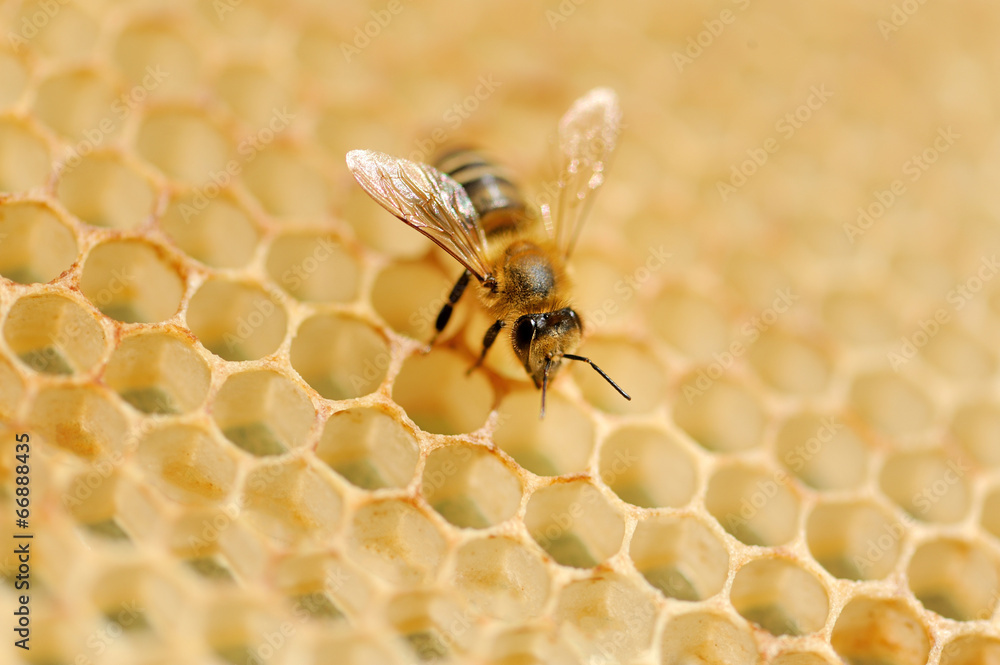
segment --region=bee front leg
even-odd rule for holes
[[[500,331],[505,325],[504,320],[498,320],[487,329],[484,336],[483,343],[483,349],[478,359],[474,364],[467,372],[467,375],[480,366],[484,360],[487,352],[494,342]]]
[[[446,302],[438,314],[435,325],[435,332],[428,345],[426,351],[429,351],[440,334],[448,324],[455,305],[461,297],[469,282],[472,275],[470,271],[465,270],[454,286]]]

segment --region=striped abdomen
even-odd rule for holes
[[[435,167],[450,176],[463,187],[471,200],[480,218],[482,226],[487,236],[506,231],[513,231],[526,222],[525,203],[515,185],[508,180],[501,169],[478,152],[470,149],[459,149],[441,155],[435,162]]]

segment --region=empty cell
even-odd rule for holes
[[[594,425],[586,411],[557,392],[548,393],[546,400],[546,415],[544,419],[538,418],[540,399],[539,391],[533,389],[512,390],[499,404],[499,422],[493,438],[496,445],[514,458],[521,467],[538,475],[553,476],[585,471],[595,443]]]
[[[927,629],[909,607],[900,600],[875,598],[860,596],[851,600],[843,609],[835,624],[830,642],[836,652],[851,665],[864,665],[868,663],[892,663],[896,665],[925,665],[931,647]]]
[[[400,635],[418,662],[457,659],[478,641],[479,627],[470,608],[465,607],[448,593],[431,591],[404,592],[391,599],[386,610],[387,618],[395,632]]]
[[[137,240],[108,241],[92,248],[86,258],[80,280],[81,291],[104,315],[128,323],[151,323],[169,319],[177,312],[184,290],[184,283],[176,265],[164,255],[159,247]]]
[[[869,425],[885,435],[903,437],[920,434],[928,428],[933,418],[933,406],[923,392],[909,381],[896,373],[888,371],[860,375],[854,379],[851,391],[851,402],[863,420]]]
[[[817,577],[791,560],[776,558],[754,560],[737,570],[730,593],[730,599],[734,607],[741,615],[775,635],[801,635],[818,632],[825,624],[829,609],[829,602],[827,592]]]
[[[651,304],[647,314],[652,330],[673,347],[690,358],[698,360],[710,360],[713,353],[721,351],[728,345],[728,325],[722,313],[712,300],[696,293],[691,292],[679,286],[671,286],[657,297]]]
[[[664,627],[661,640],[661,665],[688,665],[694,663],[729,665],[757,665],[762,659],[749,626],[730,617],[708,612],[695,612],[672,617]]]
[[[234,361],[259,359],[276,351],[286,335],[288,324],[287,314],[281,299],[266,292],[256,284],[235,282],[224,279],[208,279],[192,296],[186,314],[187,326],[209,351],[226,360]]]
[[[403,487],[409,484],[413,477],[419,454],[419,447],[415,436],[391,415],[378,409],[368,408],[357,408],[338,412],[332,415],[326,424],[315,454],[331,468],[356,486],[371,490],[386,487]]]
[[[588,357],[631,396],[631,401],[625,400],[604,378],[584,362],[563,361],[563,370],[572,368],[573,376],[587,402],[599,410],[615,414],[630,414],[647,413],[662,407],[666,398],[667,384],[664,370],[651,350],[635,343],[622,340],[601,339],[594,337],[587,340],[576,353]]]
[[[293,147],[282,145],[270,145],[262,138],[250,143],[252,156],[244,157],[241,177],[243,184],[269,214],[279,218],[321,218],[328,213],[329,204],[328,193],[330,188],[320,170],[303,154]],[[270,131],[266,125],[260,132]]]
[[[870,502],[838,502],[834,503],[819,503],[808,517],[806,525],[806,538],[809,549],[816,561],[835,577],[854,580],[874,580],[884,578],[895,569],[907,531],[905,524],[899,523],[885,510]]]
[[[199,426],[173,424],[149,431],[138,443],[138,461],[149,480],[168,496],[176,501],[191,504],[220,501],[230,493],[234,486],[237,470],[237,456],[218,436]]]
[[[673,406],[673,420],[701,446],[711,451],[728,452],[748,449],[759,445],[762,440],[765,416],[756,396],[746,387],[723,378],[725,371],[720,364],[713,364],[690,375],[680,385]]]
[[[15,104],[23,92],[28,78],[25,66],[13,53],[0,53],[0,109],[7,110]]]
[[[128,422],[113,400],[102,390],[93,386],[46,387],[36,394],[30,409],[28,420],[31,429],[38,432],[50,444],[71,452],[86,460],[93,460],[121,455],[127,441]]]
[[[880,475],[880,486],[886,495],[915,518],[928,522],[952,523],[961,520],[968,512],[971,502],[969,472],[973,469],[968,462],[957,457],[948,457],[941,453],[931,452],[896,453],[887,459]]]
[[[222,193],[214,197],[208,197],[204,191],[196,190],[177,195],[171,199],[159,222],[161,228],[183,252],[192,258],[211,267],[222,268],[236,268],[244,266],[252,259],[260,238],[260,232],[250,218],[249,213],[228,194]]]
[[[488,649],[488,655],[492,660],[487,662],[506,665],[510,663],[530,665],[578,665],[581,661],[569,645],[567,639],[563,637],[550,625],[535,623],[529,623],[524,625],[514,625],[495,636]]]
[[[341,210],[341,216],[354,232],[359,240],[367,247],[397,259],[416,259],[427,255],[433,246],[433,242],[421,233],[409,228],[402,222],[379,206],[372,204],[372,199],[359,187],[352,185],[346,195],[346,199]],[[452,259],[446,255],[441,264],[446,267],[448,279],[453,285],[461,273],[461,267]],[[343,150],[340,148],[337,158],[343,160]]]
[[[67,224],[46,204],[31,202],[0,203],[0,251],[0,275],[12,281],[24,284],[51,282],[72,265],[78,257],[78,246],[75,234]]]
[[[0,354],[0,419],[7,422],[12,422],[25,390],[24,381],[8,359]]]
[[[944,646],[940,661],[941,665],[994,665],[1000,661],[1000,641],[997,637],[986,635],[965,635],[956,637]]]
[[[435,323],[441,309],[446,302],[455,281],[439,269],[426,261],[416,262],[394,262],[378,273],[372,288],[371,301],[376,312],[396,331],[421,341],[429,341],[435,333]],[[470,302],[475,300],[470,288],[454,309],[448,324],[437,339],[442,342],[452,337],[466,319],[466,312]],[[502,334],[497,343],[502,343],[504,339]],[[482,332],[477,329],[481,341]]]
[[[829,330],[848,343],[863,345],[883,344],[894,337],[898,328],[891,309],[884,306],[880,295],[854,291],[835,291],[827,296],[823,303],[823,314]]]
[[[304,444],[316,417],[315,409],[302,389],[291,380],[276,372],[268,370],[256,370],[234,374],[228,377],[214,398],[211,414],[213,418],[227,439],[245,451],[257,456],[279,455]]]
[[[203,403],[208,391],[211,377],[208,366],[195,350],[193,341],[179,334],[147,333],[130,336],[122,340],[112,354],[104,373],[105,382],[134,407],[144,413],[179,413],[191,411]]]
[[[197,92],[203,64],[199,59],[197,50],[187,37],[191,32],[188,26],[172,22],[167,15],[151,20],[142,18],[122,27],[113,47],[114,61],[129,87],[126,91],[123,104],[130,110],[149,101],[175,95],[193,94]]]
[[[232,147],[227,137],[207,120],[203,110],[170,106],[157,108],[146,113],[139,125],[135,146],[139,155],[173,180],[200,186],[205,193],[211,191],[210,186],[225,187],[233,177],[226,167],[232,153]]]
[[[452,582],[470,604],[479,611],[508,623],[526,622],[529,618],[539,615],[549,594],[550,577],[542,557],[535,551],[514,539],[503,536],[490,536],[469,541],[458,548]]]
[[[687,503],[694,494],[697,480],[695,462],[690,452],[665,432],[651,427],[640,427],[636,426],[619,429],[602,443],[599,460],[599,473],[601,480],[623,500],[638,506],[647,508],[678,507]]]
[[[103,330],[97,321],[99,315],[69,298],[55,293],[24,296],[11,305],[3,330],[4,340],[23,363],[35,371],[46,374],[67,375],[79,374],[88,371],[97,364],[105,352],[106,340]]]
[[[355,298],[358,290],[361,270],[358,261],[336,236],[316,233],[284,234],[275,239],[269,249],[266,261],[267,270],[272,280],[293,297],[303,302],[347,302]]]
[[[264,66],[249,62],[235,62],[226,66],[218,75],[214,88],[224,103],[237,115],[252,127],[264,127],[276,109],[286,107],[290,100],[284,84],[272,75]]]
[[[356,563],[376,576],[398,587],[410,587],[426,584],[437,574],[446,550],[446,541],[430,519],[411,503],[398,500],[384,500],[366,504],[356,509],[352,517],[350,533],[348,539],[348,554]]]
[[[908,565],[907,578],[910,589],[925,607],[945,617],[959,621],[981,621],[990,619],[994,614],[1000,594],[1000,580],[996,553],[982,544],[947,538],[940,538],[923,543],[917,547]]]
[[[148,222],[153,215],[155,203],[155,192],[152,184],[135,166],[114,152],[92,152],[93,147],[86,143],[81,143],[78,150],[73,151],[65,160],[56,188],[56,195],[69,212],[88,224],[116,229],[134,229]]]
[[[426,459],[421,488],[424,497],[431,506],[448,521],[456,526],[470,528],[486,528],[511,518],[520,506],[522,492],[521,483],[517,476],[498,456],[484,448],[465,445],[452,445],[434,450]]]
[[[1000,405],[987,401],[983,401],[964,405],[959,408],[953,417],[950,429],[952,434],[965,451],[983,466],[992,467],[1000,466],[1000,446],[996,445],[1000,438]]]
[[[719,467],[710,480],[705,500],[708,511],[731,535],[748,545],[775,546],[787,543],[796,536],[799,507],[799,498],[790,489],[788,475],[782,470],[770,471],[735,465]]]
[[[729,566],[729,555],[724,545],[712,531],[695,517],[677,517],[662,515],[643,518],[637,525],[629,546],[629,555],[637,569],[649,583],[667,597],[690,601],[703,600],[713,596],[721,590],[727,578]]]
[[[329,314],[318,314],[303,321],[292,340],[290,354],[291,365],[306,382],[324,398],[334,400],[352,399],[376,391],[385,379],[392,358],[387,342],[381,333],[364,321],[351,317]]]
[[[618,551],[621,546],[624,530],[624,519],[608,502],[598,489],[588,482],[579,480],[555,483],[537,490],[529,499],[524,519],[525,525],[534,540],[559,564],[580,568],[588,568],[596,566]]]
[[[275,540],[288,544],[302,541],[325,542],[333,533],[340,522],[343,509],[343,499],[328,477],[306,459],[298,457],[278,462],[265,462],[255,468],[247,475],[243,490],[243,505],[250,523]]]
[[[122,124],[119,114],[114,111],[115,90],[98,69],[81,68],[55,73],[40,84],[34,103],[34,110],[38,117],[50,127],[75,143],[83,141],[96,145],[110,140],[120,132]]]
[[[407,358],[393,384],[392,400],[404,408],[411,419],[424,431],[441,434],[456,434],[470,432],[478,429],[484,425],[494,401],[493,389],[482,372],[467,373],[470,361],[446,349],[436,349],[427,355],[413,355]]]
[[[828,386],[831,370],[831,362],[826,353],[816,345],[795,336],[775,330],[767,330],[749,347],[748,356],[749,363],[764,383],[777,390],[788,394],[804,396],[819,394]]]
[[[931,337],[921,352],[926,359],[946,377],[958,381],[975,381],[986,380],[996,372],[997,364],[995,355],[976,338],[956,323],[941,328],[939,333]]]
[[[803,412],[787,420],[778,432],[776,444],[777,457],[784,467],[805,483],[819,490],[841,490],[859,486],[866,480],[869,460],[868,447],[849,423],[839,415],[825,415]]]
[[[1000,538],[1000,489],[995,488],[987,494],[983,502],[982,509],[982,524],[985,529],[998,538]]]
[[[42,0],[30,0],[20,4],[19,9],[12,17],[12,25],[18,26],[18,36],[30,44],[31,48],[53,57],[71,60],[85,57],[91,53],[100,34],[100,26],[97,20],[78,3],[61,3],[54,6]],[[15,33],[10,31],[8,38],[15,47],[15,51],[19,50],[24,42],[18,43],[13,40]]]
[[[52,160],[48,145],[35,130],[23,121],[8,117],[0,119],[0,193],[19,192],[44,185],[49,176]]]

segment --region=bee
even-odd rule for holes
[[[544,417],[546,389],[564,360],[585,361],[628,401],[632,398],[589,358],[574,354],[583,336],[583,322],[568,300],[570,285],[565,269],[596,192],[604,182],[606,169],[619,135],[621,117],[616,94],[608,88],[596,88],[575,101],[559,122],[557,140],[559,169],[553,206],[546,201],[539,206],[540,217],[501,170],[477,152],[465,149],[443,154],[432,166],[368,150],[353,150],[346,155],[348,169],[367,194],[392,214],[432,240],[465,267],[436,319],[433,345],[473,277],[476,281],[478,299],[494,322],[485,332],[481,354],[469,371],[481,365],[500,332],[507,328],[512,349],[541,395],[540,417]]]

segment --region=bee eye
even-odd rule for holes
[[[518,348],[525,349],[529,346],[534,334],[535,326],[534,321],[528,317],[521,317],[516,324],[514,338],[515,343]]]

